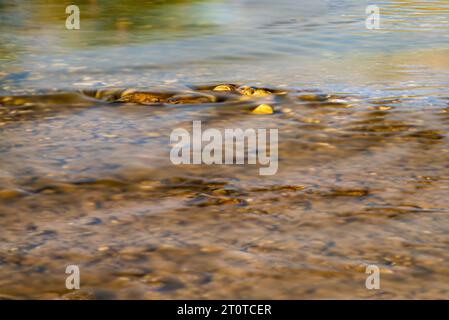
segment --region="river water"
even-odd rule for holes
[[[380,9],[380,30],[366,29],[366,7],[371,1],[280,0],[116,1],[77,1],[81,15],[81,30],[66,30],[65,5],[58,1],[10,1],[0,2],[0,298],[10,299],[147,299],[196,298],[255,299],[448,298],[449,283],[449,1],[382,1],[375,3]],[[249,128],[277,129],[279,133],[279,166],[276,175],[262,177],[255,165],[174,165],[170,160],[170,134],[176,127],[191,131],[193,120],[202,120],[204,129]],[[129,88],[174,96],[202,95],[215,98],[205,102],[147,104],[112,102],[106,91],[112,88],[115,95]],[[237,93],[211,91],[217,84],[247,85],[266,89],[274,94],[247,97]],[[69,290],[65,287],[67,265],[80,266],[81,290]],[[380,271],[380,290],[366,290],[366,265],[376,265]],[[258,115],[250,111],[261,103],[271,104],[275,113]]]

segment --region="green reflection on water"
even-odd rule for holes
[[[65,21],[68,16],[65,11],[66,6],[70,4],[58,1],[47,1],[39,0],[28,3],[13,2],[8,4],[0,3],[3,18],[0,24],[0,30],[9,32],[9,36],[3,35],[20,46],[29,46],[35,39],[30,39],[30,43],[23,42],[23,37],[34,35],[41,38],[41,42],[49,41],[48,38],[57,37],[59,41],[59,46],[67,46],[81,48],[106,45],[116,45],[147,42],[173,38],[195,36],[214,33],[220,25],[220,13],[210,14],[205,6],[215,1],[191,0],[143,1],[108,1],[82,0],[75,3],[80,8],[81,22],[81,29],[70,31],[65,30]]]

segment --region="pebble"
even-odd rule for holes
[[[217,86],[212,90],[217,91],[231,91],[234,89],[229,85],[219,85]]]
[[[252,95],[255,96],[264,96],[271,95],[271,92],[267,91],[269,90],[261,89],[256,89]]]
[[[257,114],[273,114],[274,112],[273,108],[270,105],[266,104],[261,104],[252,111],[252,113]]]

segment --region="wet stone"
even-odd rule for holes
[[[153,93],[147,92],[126,92],[122,94],[120,99],[116,100],[118,102],[130,103],[145,104],[157,104],[166,102],[167,100],[170,96],[169,94]]]
[[[248,86],[242,86],[237,89],[239,93],[243,94],[241,95],[252,96],[256,96],[260,97],[267,96],[273,94],[268,90],[263,88],[259,88]]]
[[[168,98],[166,102],[170,104],[198,104],[209,103],[213,103],[217,101],[216,97],[212,95],[201,94],[197,93],[193,93],[191,94],[185,94],[175,95],[169,98]]]
[[[257,114],[273,114],[274,112],[273,108],[270,105],[266,104],[262,104],[252,110],[252,113]]]
[[[310,102],[322,102],[327,101],[330,97],[329,95],[325,94],[307,94],[303,95],[299,95],[298,98],[300,100]]]
[[[219,85],[214,88],[213,90],[216,91],[234,91],[236,88],[236,86],[231,84],[222,84],[224,85]]]

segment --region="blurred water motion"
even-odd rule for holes
[[[65,30],[65,2],[37,1],[0,1],[0,299],[31,298],[99,299],[104,298],[258,298],[262,299],[335,298],[446,298],[449,290],[449,203],[449,144],[449,1],[384,1],[380,4],[381,30],[365,29],[367,1],[230,0],[166,1],[77,1],[81,11],[81,30]],[[203,121],[205,128],[279,128],[279,170],[276,176],[260,177],[255,166],[174,166],[169,159],[171,130],[181,127],[190,130],[193,119]],[[220,98],[202,103],[145,105],[114,102],[106,94],[131,88],[179,96],[208,94],[216,84],[250,85],[271,90],[273,96],[247,97],[232,93],[220,93]],[[71,292],[65,288],[65,267],[70,264],[81,266],[81,291]],[[365,265],[375,264],[381,268],[381,291],[368,291],[365,287]],[[251,109],[262,103],[272,104],[275,114],[253,115]]]

